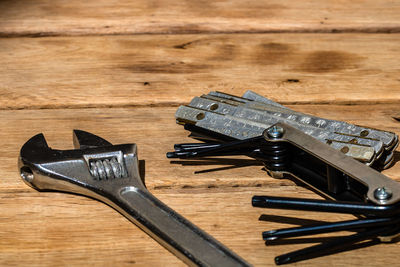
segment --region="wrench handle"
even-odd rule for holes
[[[177,213],[152,195],[147,189],[142,189],[137,187],[129,186],[123,188],[118,195],[120,199],[116,199],[115,203],[109,203],[115,208],[135,224],[166,248],[186,263],[191,266],[252,266],[251,265],[208,234]]]

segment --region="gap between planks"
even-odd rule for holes
[[[71,0],[66,2],[61,0],[43,0],[33,1],[22,0],[18,1],[0,1],[0,32],[5,36],[18,35],[22,36],[59,35],[116,34],[159,33],[164,34],[179,33],[245,33],[316,32],[386,32],[400,32],[399,15],[400,5],[394,1],[386,0],[377,2],[371,0],[346,2],[338,1],[281,1],[277,0],[243,1],[238,0],[220,1],[201,1],[179,0],[150,1],[142,0],[133,1],[121,0],[117,1],[93,0],[83,1]]]
[[[190,103],[176,102],[169,103],[154,103],[146,104],[148,103],[140,104],[112,104],[108,105],[102,104],[93,105],[89,104],[77,105],[64,105],[60,104],[56,105],[47,105],[36,107],[31,107],[27,106],[22,108],[6,107],[0,107],[0,111],[3,110],[49,110],[66,109],[70,110],[77,109],[96,109],[100,108],[102,109],[125,108],[143,108],[147,107],[154,108],[167,108],[178,107],[182,105],[186,105]],[[389,99],[385,100],[373,101],[363,100],[341,101],[312,101],[308,102],[288,101],[282,101],[278,103],[284,105],[301,106],[306,106],[319,105],[323,106],[327,105],[346,106],[358,106],[381,105],[385,105],[398,104],[398,100]],[[393,119],[400,121],[400,118],[393,116]]]
[[[57,37],[74,37],[117,36],[129,36],[152,35],[178,35],[207,34],[211,35],[226,34],[287,34],[303,34],[307,33],[322,34],[357,33],[370,34],[393,34],[400,33],[400,27],[394,26],[396,27],[384,27],[362,28],[339,28],[341,27],[334,28],[322,29],[316,28],[304,29],[268,30],[255,30],[251,31],[247,30],[217,31],[199,30],[177,31],[171,30],[173,31],[137,32],[122,32],[100,33],[92,33],[88,32],[82,33],[72,31],[60,32],[29,32],[31,31],[23,32],[0,32],[0,38],[34,38]]]

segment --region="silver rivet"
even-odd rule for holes
[[[279,138],[283,136],[284,130],[281,126],[277,126],[275,125],[267,129],[267,133],[268,137],[273,138]]]
[[[380,187],[376,189],[375,189],[374,193],[374,197],[379,200],[387,200],[391,198],[392,196],[392,191],[389,189],[384,187]]]

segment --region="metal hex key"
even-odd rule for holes
[[[102,138],[84,131],[74,130],[74,145],[76,149],[70,150],[57,150],[49,148],[43,135],[39,134],[33,137],[25,143],[21,149],[19,161],[19,168],[21,176],[27,184],[38,190],[52,190],[70,192],[88,196],[99,200],[111,206],[122,214],[183,261],[189,265],[196,266],[251,266],[247,262],[209,235],[200,229],[156,198],[147,190],[139,175],[138,168],[137,148],[135,144],[129,144],[113,145]]]

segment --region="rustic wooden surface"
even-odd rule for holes
[[[182,127],[175,124],[174,115],[177,106],[186,103],[194,96],[217,90],[239,95],[249,88],[299,111],[400,133],[400,67],[398,61],[400,54],[400,4],[392,1],[267,1],[248,2],[238,1],[27,1],[0,1],[0,149],[0,265],[94,265],[183,266],[183,263],[110,207],[88,198],[62,193],[40,193],[25,185],[20,178],[16,164],[20,146],[33,135],[43,131],[51,147],[66,149],[72,146],[72,129],[80,129],[95,133],[114,143],[136,142],[139,147],[139,158],[146,161],[146,186],[156,196],[256,266],[273,266],[274,256],[310,245],[306,243],[266,246],[261,238],[261,231],[289,226],[282,217],[329,221],[353,218],[348,215],[276,210],[264,210],[251,208],[250,198],[256,194],[318,198],[314,193],[288,180],[277,180],[268,176],[261,166],[240,158],[235,162],[245,166],[233,168],[230,161],[220,165],[195,165],[172,162],[164,156],[177,143],[190,141]],[[294,266],[397,266],[399,243],[362,248],[294,264]],[[394,166],[383,173],[400,182],[400,151],[396,152]],[[275,215],[269,221],[259,220],[262,214]]]
[[[231,33],[244,32],[248,33],[263,32],[399,32],[400,18],[400,3],[391,0],[375,1],[371,0],[345,1],[281,1],[277,0],[252,2],[235,0],[225,1],[217,1],[167,0],[163,1],[149,0],[128,1],[130,0],[68,1],[57,0],[53,1],[43,0],[34,1],[24,0],[18,1],[2,0],[0,4],[0,29],[3,36],[19,36],[30,35],[34,36],[67,35],[125,34],[148,33],[219,33],[224,32]]]

